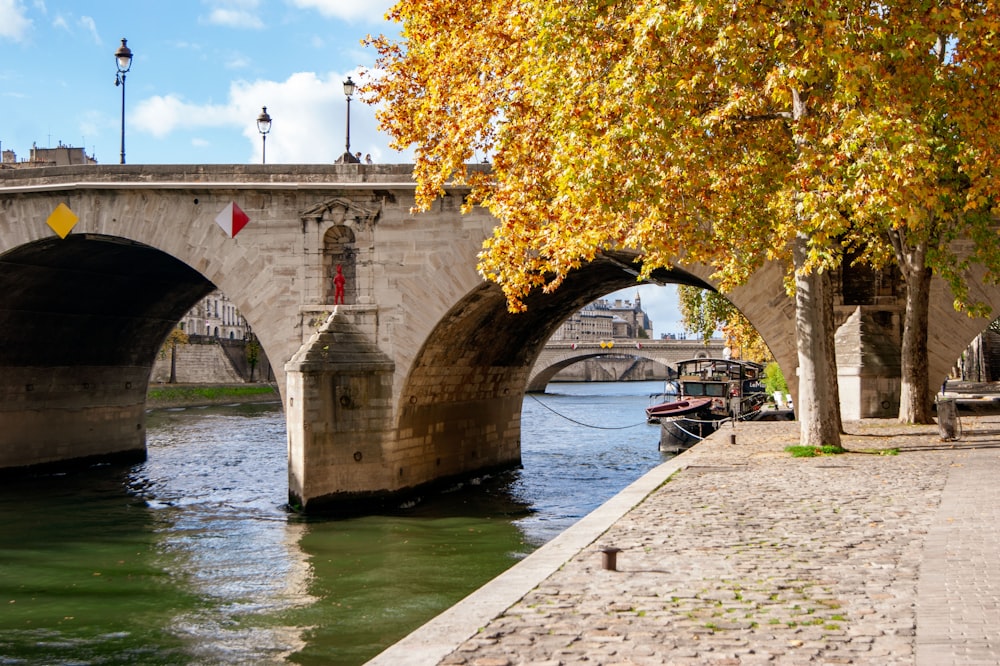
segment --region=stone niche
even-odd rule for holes
[[[898,415],[901,387],[901,357],[899,347],[885,330],[877,324],[870,314],[857,307],[835,333],[841,413],[843,420],[856,420],[864,418],[892,418]]]

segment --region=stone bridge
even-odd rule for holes
[[[561,370],[582,360],[600,358],[642,358],[652,360],[671,368],[681,361],[694,358],[722,357],[725,345],[721,340],[711,340],[707,343],[693,340],[654,340],[614,339],[605,341],[579,342],[559,341],[546,344],[537,359],[530,375],[527,388],[528,392],[542,392],[551,379]]]
[[[290,504],[304,510],[349,510],[450,480],[519,464],[521,400],[548,337],[567,316],[594,299],[636,283],[633,253],[606,253],[571,276],[555,294],[531,296],[528,313],[508,314],[501,292],[476,274],[476,256],[495,223],[486,210],[459,214],[465,190],[451,187],[429,213],[412,214],[413,184],[409,165],[215,165],[101,166],[0,169],[0,469],[68,461],[145,456],[145,394],[159,345],[183,314],[214,286],[224,291],[241,311],[272,361],[287,417]],[[768,265],[729,297],[759,330],[788,378],[795,378],[794,305],[783,292],[781,270]],[[951,312],[949,294],[938,288],[931,320],[931,386],[938,386],[961,351],[986,325]],[[707,270],[693,266],[655,273],[656,281],[710,286]],[[340,264],[348,280],[345,304],[335,305],[332,276]],[[864,347],[847,336],[844,349]]]

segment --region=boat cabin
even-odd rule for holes
[[[711,358],[685,360],[677,364],[678,381],[681,397],[715,397],[724,398],[741,397],[764,392],[763,377],[763,366],[754,362]]]

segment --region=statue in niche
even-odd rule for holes
[[[342,271],[342,265],[337,263],[336,270],[336,274],[333,281],[335,286],[334,304],[345,304],[345,287],[346,279]]]
[[[355,290],[358,283],[357,272],[357,251],[355,247],[355,236],[349,228],[339,225],[331,228],[324,236],[323,255],[323,267],[325,278],[324,287],[326,302],[334,304],[353,304],[357,303]]]

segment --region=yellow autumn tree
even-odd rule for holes
[[[639,254],[642,276],[659,267],[694,261],[714,266],[722,290],[741,282],[767,259],[785,262],[796,307],[799,390],[797,409],[803,445],[840,444],[829,273],[841,259],[844,244],[921,222],[918,215],[900,216],[901,191],[913,181],[898,177],[893,159],[861,160],[880,131],[899,128],[928,95],[945,97],[962,120],[949,117],[952,132],[981,131],[956,168],[984,159],[969,199],[988,208],[997,195],[990,171],[997,162],[996,110],[984,102],[996,77],[997,31],[995,3],[939,2],[671,2],[635,0],[487,0],[470,4],[449,0],[400,0],[390,15],[402,23],[402,40],[373,39],[381,57],[369,93],[383,105],[379,118],[400,147],[415,145],[418,205],[428,206],[450,179],[472,185],[468,205],[487,206],[500,222],[481,256],[480,271],[502,287],[513,310],[532,288],[555,289],[572,270],[606,250],[629,249]],[[949,65],[969,72],[938,85],[942,60],[927,57],[945,34]],[[485,153],[493,156],[489,172],[467,170],[472,156]],[[884,194],[885,206],[863,209],[865,192]],[[890,153],[902,143],[883,136]]]
[[[975,263],[983,270],[982,279],[995,282],[1000,272],[1000,244],[997,233],[997,165],[1000,112],[996,103],[997,78],[1000,73],[1000,9],[993,2],[915,2],[910,20],[901,20],[891,4],[868,33],[857,36],[864,49],[843,63],[845,67],[864,68],[868,62],[862,55],[883,48],[882,67],[854,74],[855,83],[830,163],[816,167],[834,175],[829,193],[854,223],[845,239],[861,257],[878,267],[893,259],[905,280],[906,296],[902,344],[902,384],[899,421],[931,423],[931,404],[936,385],[929,382],[927,336],[931,276],[936,274],[952,288],[956,308],[975,316],[987,316],[990,307],[970,298],[968,270]]]

